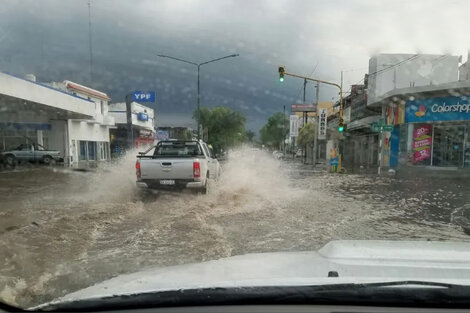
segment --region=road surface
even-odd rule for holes
[[[274,159],[269,155],[256,152],[241,152],[225,164],[222,177],[207,196],[168,192],[142,197],[135,188],[134,157],[129,158],[97,172],[75,172],[64,169],[43,167],[0,173],[0,299],[22,306],[36,305],[120,274],[133,272],[146,268],[205,261],[229,256],[258,252],[316,250],[331,240],[340,239],[452,240],[459,241],[470,241],[470,236],[465,235],[460,227],[451,223],[451,213],[467,201],[464,190],[468,190],[468,183],[459,180],[403,179],[370,175],[349,175],[316,173]]]

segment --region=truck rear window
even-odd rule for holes
[[[192,157],[197,156],[199,157],[204,156],[199,144],[196,142],[163,142],[158,144],[154,152],[154,157]]]

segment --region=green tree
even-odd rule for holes
[[[253,141],[255,134],[252,130],[246,130],[245,135],[245,137],[246,141],[251,142]]]
[[[206,128],[208,135],[207,142],[212,145],[216,152],[227,149],[243,142],[245,135],[245,124],[246,118],[242,113],[234,111],[227,107],[216,107],[212,109],[203,106],[198,113],[197,109],[193,114],[193,118]]]
[[[298,136],[297,141],[300,146],[304,146],[313,144],[315,139],[316,133],[316,129],[313,123],[309,122],[304,126],[300,129]]]
[[[288,132],[288,121],[286,117],[283,113],[279,112],[272,115],[268,120],[266,124],[262,127],[260,131],[261,139],[262,143],[270,147],[279,148],[284,139]]]
[[[188,130],[185,130],[182,134],[182,139],[185,140],[192,140],[193,136],[193,135],[192,131]]]

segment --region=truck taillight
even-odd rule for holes
[[[200,178],[200,163],[198,162],[193,162],[193,174],[194,178]]]
[[[141,178],[141,173],[140,160],[137,160],[136,163],[135,168],[136,166],[136,174],[137,178],[141,179],[139,178]]]

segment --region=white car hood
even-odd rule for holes
[[[350,283],[359,283],[413,280],[451,283],[455,284],[470,285],[470,243],[409,241],[332,241],[316,252],[288,252],[249,254],[200,263],[152,269],[130,274],[121,275],[90,287],[80,290],[41,306],[87,299],[152,292],[219,287],[293,286]],[[330,271],[336,271],[340,277],[327,277]]]

